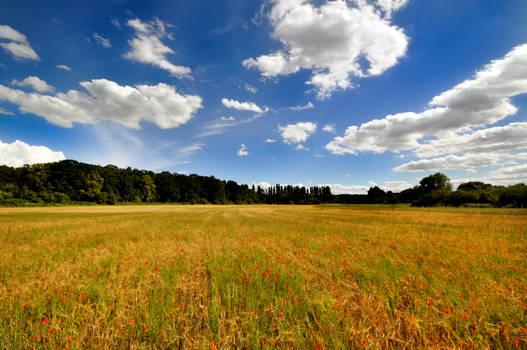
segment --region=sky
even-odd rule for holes
[[[17,166],[70,159],[95,164],[202,175],[266,186],[277,184],[330,185],[334,193],[365,193],[371,185],[396,192],[415,185],[427,175],[440,171],[450,177],[454,185],[468,181],[484,181],[503,186],[527,181],[527,2],[523,0],[492,1],[470,0],[256,0],[132,1],[122,0],[86,1],[0,1],[0,164]]]

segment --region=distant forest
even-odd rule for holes
[[[266,189],[247,185],[194,174],[188,175],[166,172],[157,173],[150,171],[129,168],[123,169],[112,165],[100,166],[83,163],[72,160],[65,160],[60,162],[28,165],[18,168],[0,166],[0,205],[17,206],[36,204],[62,204],[87,202],[103,204],[113,204],[127,202],[147,203],[152,202],[166,203],[215,204],[319,204],[323,203],[364,204],[391,204],[406,203],[416,206],[480,206],[527,207],[527,186],[523,184],[508,186],[495,186],[481,182],[468,182],[460,185],[454,192],[450,180],[444,174],[438,173],[423,178],[417,186],[405,190],[399,193],[387,192],[378,187],[370,187],[367,194],[359,195],[344,194],[338,195],[332,194],[329,186],[303,187],[277,184]]]

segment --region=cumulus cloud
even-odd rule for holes
[[[241,144],[241,146],[237,153],[237,155],[241,157],[246,156],[248,156],[249,155],[248,150],[245,144]]]
[[[70,71],[72,70],[69,66],[65,65],[56,65],[56,68],[62,70]]]
[[[345,0],[326,1],[318,7],[306,0],[272,0],[273,6],[268,16],[273,29],[272,37],[282,43],[282,49],[272,53],[242,61],[245,67],[258,69],[264,77],[268,78],[295,73],[302,69],[312,70],[311,79],[305,83],[314,86],[319,99],[328,98],[334,91],[353,88],[352,78],[379,75],[397,63],[400,58],[404,56],[408,45],[408,39],[402,29],[390,23],[389,14],[403,5],[398,6],[399,1],[382,1],[378,4],[384,11],[386,17],[373,5],[365,1],[355,1],[353,6]],[[369,63],[365,65],[361,63],[361,59]]]
[[[264,141],[267,143],[274,143],[277,141],[275,139],[271,139],[269,138]]]
[[[334,127],[334,126],[327,124],[325,124],[323,128],[323,132],[324,131],[331,133],[335,133],[336,131]]]
[[[135,37],[128,42],[132,50],[122,56],[130,60],[142,63],[151,64],[165,70],[178,77],[188,76],[191,72],[190,67],[179,66],[172,63],[167,59],[167,55],[176,53],[172,49],[164,44],[161,39],[167,38],[171,39],[171,36],[166,32],[165,25],[162,21],[157,18],[153,21],[147,22],[143,22],[136,18],[128,21],[127,25],[131,27],[135,30]]]
[[[413,186],[408,182],[406,181],[388,181],[379,187],[386,191],[391,191],[397,193],[409,188]]]
[[[307,148],[303,145],[302,144],[298,144],[295,148],[296,150],[300,150],[309,151],[309,148]]]
[[[368,185],[353,185],[331,184],[322,184],[317,186],[329,186],[333,194],[366,194],[368,190],[372,187],[377,186],[385,191],[391,191],[397,193],[413,186],[408,181],[389,181],[384,183],[380,185],[374,182],[369,181]]]
[[[479,177],[461,178],[452,179],[451,182],[456,186],[462,183],[473,181],[479,181],[493,184],[494,185],[511,185],[521,183],[527,183],[527,162],[522,164],[514,165],[512,166],[502,167],[484,176]]]
[[[9,26],[5,25],[0,25],[0,41],[8,41],[6,42],[0,42],[0,46],[9,52],[17,59],[25,59],[40,60],[40,58],[30,45],[26,37],[26,36]]]
[[[478,130],[472,133],[445,135],[438,139],[427,141],[420,145],[416,150],[416,155],[421,158],[453,153],[482,153],[523,149],[527,148],[527,122],[521,122],[519,123],[511,123],[507,125]]]
[[[309,109],[313,109],[314,107],[314,105],[310,102],[309,101],[306,105],[302,106],[299,105],[299,106],[290,107],[291,110],[296,111],[300,111]]]
[[[112,81],[103,78],[79,83],[88,93],[76,90],[70,90],[66,93],[57,93],[53,96],[36,93],[30,93],[0,85],[0,101],[7,101],[18,105],[21,112],[34,114],[43,117],[49,122],[64,127],[72,127],[73,123],[92,124],[105,120],[112,121],[130,128],[140,129],[140,121],[150,122],[163,129],[173,128],[187,123],[202,106],[202,98],[194,95],[184,95],[177,93],[175,87],[162,83],[155,85],[122,86]]]
[[[227,117],[223,116],[224,117],[220,117],[220,120],[225,121],[233,121],[236,119],[232,116]]]
[[[243,110],[250,111],[258,113],[264,113],[268,111],[268,106],[263,109],[257,105],[253,102],[240,102],[236,100],[232,99],[222,98],[221,102],[225,107],[234,109],[239,110]]]
[[[376,4],[386,15],[389,18],[393,12],[394,12],[405,6],[409,1],[410,0],[376,0]]]
[[[29,145],[21,141],[17,140],[12,143],[4,143],[0,140],[0,164],[15,167],[20,167],[26,164],[46,163],[59,161],[65,159],[63,152],[56,152],[44,146],[35,146]]]
[[[94,32],[93,37],[97,42],[100,45],[107,48],[111,47],[111,45],[109,39],[105,38],[100,35]]]
[[[501,168],[489,174],[488,178],[495,184],[514,184],[522,182],[527,184],[527,163],[523,164]]]
[[[511,104],[510,98],[527,92],[527,44],[515,47],[504,58],[493,61],[477,73],[473,79],[467,80],[451,89],[433,98],[428,109],[420,113],[409,112],[389,115],[382,119],[375,119],[358,126],[351,126],[346,129],[344,136],[336,138],[325,147],[332,153],[339,154],[364,152],[369,151],[380,153],[388,151],[398,152],[408,150],[414,150],[422,145],[418,142],[425,137],[451,138],[497,122],[516,113],[517,108]]]
[[[448,169],[471,169],[490,166],[498,163],[503,157],[502,155],[495,153],[481,153],[477,154],[449,155],[448,156],[429,159],[422,159],[415,161],[411,161],[394,168],[393,171],[400,172],[413,172],[434,171],[438,171]]]
[[[11,85],[20,86],[29,86],[35,90],[39,92],[52,92],[56,89],[54,87],[50,85],[45,81],[35,76],[29,76],[22,81],[18,81],[14,79],[12,80]]]
[[[369,186],[359,185],[353,185],[331,184],[322,184],[318,186],[328,186],[331,188],[331,192],[334,194],[364,194],[368,192]]]
[[[296,124],[291,124],[284,126],[278,126],[278,129],[282,137],[284,142],[288,144],[294,144],[304,142],[316,131],[317,127],[316,123],[308,122],[300,122]]]

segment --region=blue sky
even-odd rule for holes
[[[457,184],[469,180],[482,180],[497,184],[527,182],[527,3],[523,0],[495,1],[356,0],[170,1],[2,1],[0,5],[0,163],[15,166],[67,158],[96,164],[208,175],[250,184],[330,184],[336,193],[362,193],[375,183],[388,190],[398,191],[417,183],[420,178],[441,170]]]

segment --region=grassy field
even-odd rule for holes
[[[0,348],[138,349],[155,348],[207,349],[274,348],[287,349],[486,348],[527,349],[527,211],[502,209],[430,210],[381,207],[312,206],[118,206],[114,207],[81,207],[0,209]]]

